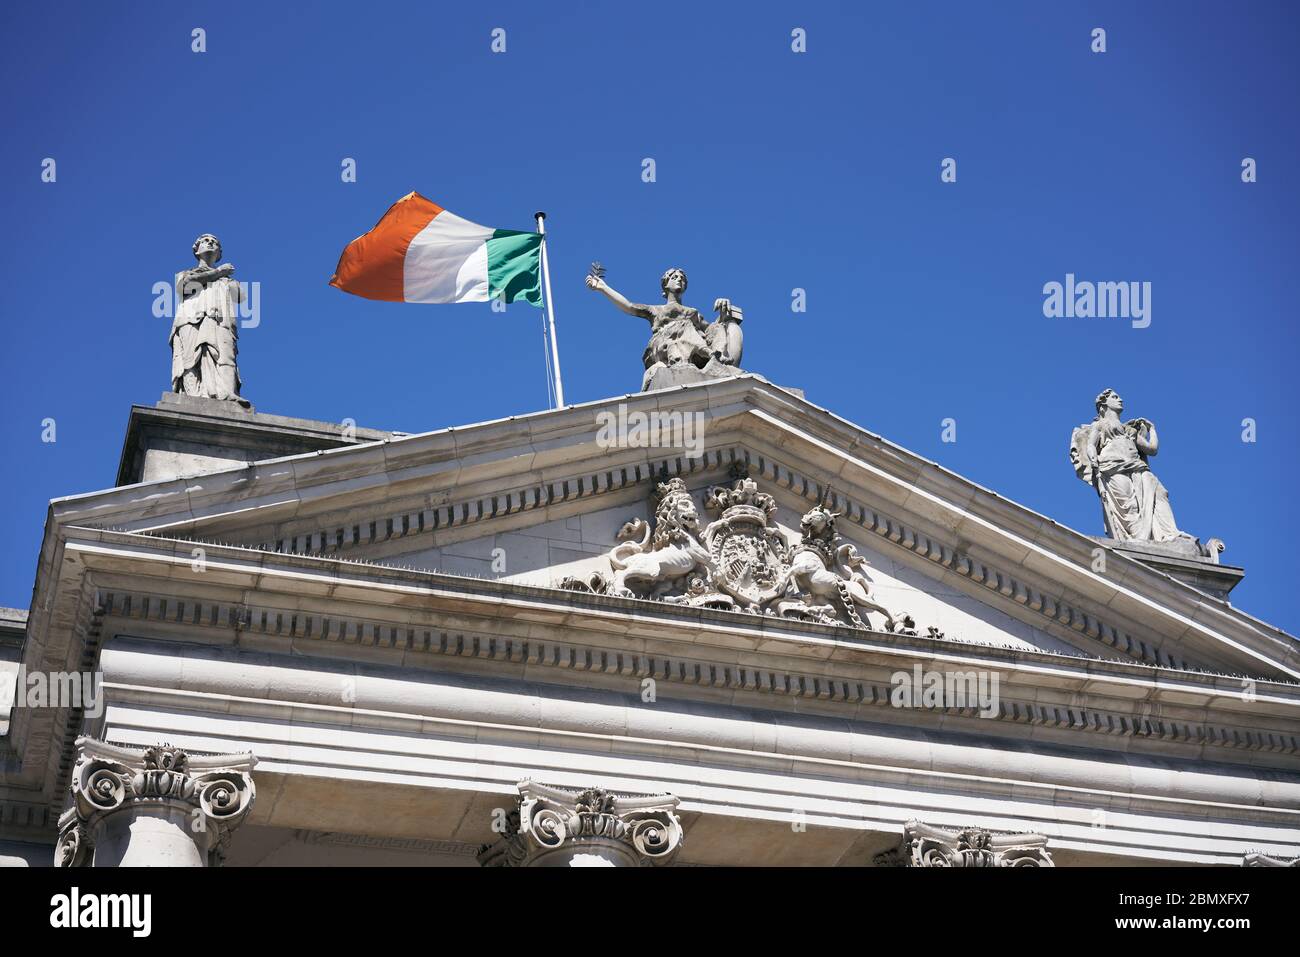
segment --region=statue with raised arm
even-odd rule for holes
[[[1187,543],[1203,551],[1194,537],[1178,530],[1166,489],[1149,467],[1148,458],[1158,453],[1159,441],[1154,424],[1142,417],[1121,423],[1123,400],[1113,389],[1107,389],[1096,397],[1096,419],[1073,430],[1070,458],[1078,477],[1095,488],[1100,498],[1107,536],[1121,542]]]
[[[726,299],[716,299],[714,306],[719,318],[707,323],[699,311],[681,303],[687,287],[687,276],[680,268],[669,268],[660,279],[665,304],[659,305],[634,303],[608,285],[604,278],[604,268],[595,262],[585,282],[588,288],[602,293],[623,312],[648,320],[651,325],[651,337],[643,355],[644,371],[642,391],[663,386],[654,384],[657,377],[662,382],[672,378],[672,384],[738,375],[743,341],[740,325],[743,318],[742,311]],[[671,377],[662,376],[663,370],[676,370]]]
[[[191,247],[197,264],[175,275],[176,311],[169,338],[173,354],[172,391],[186,395],[234,401],[247,405],[247,401],[240,398],[241,382],[236,363],[239,316],[237,306],[242,294],[239,284],[232,278],[234,266],[228,263],[216,265],[222,255],[221,243],[213,234],[202,234]]]

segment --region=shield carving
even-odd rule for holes
[[[705,531],[704,542],[713,560],[715,586],[732,596],[744,610],[760,612],[766,604],[779,597],[778,586],[788,565],[787,548],[781,533],[770,521],[777,507],[771,495],[759,492],[753,479],[741,478],[733,488],[717,487],[711,489],[705,499],[706,508],[721,514]]]

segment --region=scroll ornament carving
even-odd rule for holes
[[[59,819],[60,832],[55,852],[55,865],[61,867],[91,866],[97,829],[110,814],[125,813],[152,805],[166,805],[186,811],[193,823],[191,829],[211,867],[221,864],[233,830],[246,816],[256,796],[250,771],[254,761],[250,754],[203,758],[201,768],[194,768],[188,752],[166,745],[135,751],[81,737],[70,788],[72,804]]]
[[[1288,857],[1281,857],[1269,855],[1258,852],[1251,852],[1244,855],[1242,866],[1249,867],[1283,867],[1300,868],[1300,856]]]
[[[588,852],[635,866],[660,866],[671,863],[683,844],[683,830],[675,809],[679,800],[671,795],[623,796],[598,788],[572,792],[527,781],[521,783],[519,807],[507,816],[505,832],[499,841],[483,846],[478,858],[484,866],[529,866],[550,855],[570,857]]]
[[[658,482],[652,499],[653,525],[639,518],[625,524],[608,556],[614,577],[597,572],[583,578],[565,578],[560,588],[816,622],[871,628],[870,614],[882,616],[884,630],[915,635],[915,624],[909,616],[892,613],[874,599],[871,582],[864,571],[868,563],[835,529],[839,514],[828,509],[825,499],[801,518],[801,539],[791,547],[773,520],[778,506],[773,496],[759,489],[757,482],[738,469],[731,485],[711,487],[704,496],[704,508],[716,518],[701,531],[696,503],[680,477]]]
[[[947,830],[912,820],[905,827],[903,843],[899,851],[878,857],[878,863],[894,863],[912,867],[1050,867],[1055,866],[1047,849],[1047,836],[1031,833],[999,833],[976,827],[957,830]]]

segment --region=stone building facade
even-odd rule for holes
[[[62,866],[343,864],[485,866],[622,865],[1028,866],[1292,864],[1300,854],[1300,655],[1296,639],[1232,606],[1225,597],[1242,573],[1209,557],[1160,555],[1078,534],[751,374],[739,374],[507,419],[408,436],[267,415],[235,401],[177,394],[132,412],[116,487],[51,502],[30,611],[0,614],[0,676],[20,693],[0,722],[0,863]],[[699,453],[600,434],[611,420],[697,427]],[[96,698],[33,701],[32,676],[96,674]]]

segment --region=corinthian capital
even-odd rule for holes
[[[959,830],[946,830],[912,820],[906,826],[898,863],[913,867],[1050,867],[1054,864],[1047,850],[1047,836],[1033,833],[998,833],[976,827]]]
[[[250,754],[196,756],[168,744],[137,751],[82,737],[77,740],[79,752],[70,783],[71,805],[60,818],[60,834],[55,854],[55,866],[219,866],[233,830],[245,818],[256,796],[251,771],[257,760]]]
[[[524,781],[519,786],[519,809],[508,816],[503,838],[482,848],[478,859],[483,866],[657,866],[670,863],[682,845],[683,831],[676,813],[678,798],[665,794],[633,797],[617,795],[599,788],[571,791]]]

